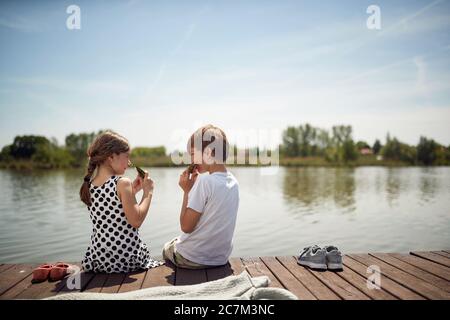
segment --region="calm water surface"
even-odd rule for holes
[[[361,167],[357,168],[279,168],[277,173],[272,175],[262,174],[259,168],[231,168],[239,181],[241,202],[235,234],[233,256],[293,255],[308,244],[335,244],[344,252],[406,252],[410,250],[450,249],[450,167],[423,168],[417,167],[401,168]],[[78,192],[82,178],[82,172],[73,170],[26,172],[0,170],[0,262],[80,261],[89,243],[91,228],[87,209],[79,199]],[[179,234],[179,213],[182,197],[181,190],[178,186],[178,177],[181,170],[174,168],[149,168],[150,173],[155,183],[153,202],[146,220],[141,228],[141,234],[154,256],[160,256],[163,244]],[[132,177],[135,172],[130,169],[125,175]]]

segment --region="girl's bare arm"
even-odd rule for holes
[[[142,198],[139,204],[136,201],[135,196],[133,190],[131,179],[123,177],[118,180],[117,186],[118,196],[122,203],[125,214],[129,223],[135,228],[139,228],[144,221],[147,215],[150,205],[152,198],[152,193],[147,190],[144,190]]]

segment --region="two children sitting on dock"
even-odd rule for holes
[[[128,272],[156,267],[164,263],[151,258],[148,248],[139,235],[139,228],[145,220],[152,200],[153,182],[146,171],[144,179],[138,175],[133,181],[123,176],[129,164],[130,148],[128,141],[117,133],[108,131],[97,136],[88,150],[89,161],[86,174],[80,190],[80,198],[87,205],[93,227],[90,244],[82,261],[82,268],[87,271],[112,273],[121,272]],[[227,264],[232,248],[232,242],[236,221],[239,199],[238,181],[225,167],[229,146],[225,133],[219,128],[210,125],[199,129],[189,138],[188,147],[192,162],[197,164],[191,175],[188,168],[180,175],[179,184],[184,193],[180,215],[181,235],[164,245],[163,257],[180,267],[196,269]],[[142,199],[137,204],[135,194],[142,190]]]

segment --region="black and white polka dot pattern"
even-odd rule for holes
[[[148,248],[139,235],[139,231],[128,223],[121,202],[118,197],[116,190],[117,182],[121,177],[113,176],[101,186],[90,185],[91,204],[88,208],[90,213],[90,218],[93,224],[93,231],[91,237],[91,243],[86,252],[82,262],[83,269],[87,271],[112,273],[129,272],[141,269],[146,269],[156,267],[164,263],[152,259]]]

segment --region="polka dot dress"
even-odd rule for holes
[[[117,182],[121,177],[113,176],[101,186],[90,185],[91,200],[92,204],[88,207],[90,214],[90,218],[93,224],[93,232],[91,236],[91,243],[86,252],[82,262],[83,269],[87,271],[113,273],[129,272],[141,269],[146,269],[161,266],[163,262],[153,260],[150,256],[149,249],[139,236],[139,231],[128,223],[121,202],[118,197],[116,190]]]

